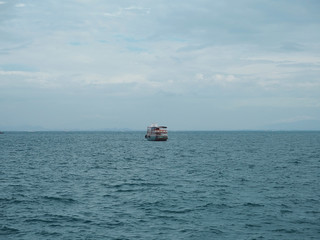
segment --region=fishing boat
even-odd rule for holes
[[[158,126],[157,124],[153,124],[147,127],[147,134],[145,136],[146,139],[150,141],[167,141],[168,137],[167,127],[165,126]]]

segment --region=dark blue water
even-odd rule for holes
[[[21,133],[8,132],[0,136],[0,239],[320,239],[320,132],[170,132],[168,142],[149,142],[144,139],[144,132],[55,132]]]

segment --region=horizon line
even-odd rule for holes
[[[219,129],[211,130],[196,130],[198,129],[190,130],[177,130],[173,129],[168,131],[173,132],[264,132],[283,131],[290,132],[297,131],[301,131],[299,132],[306,131],[304,132],[311,131],[320,131],[320,129],[223,129],[217,130]],[[64,129],[57,129],[55,130],[0,130],[0,133],[11,132],[144,132],[147,130],[127,129],[99,129],[95,130],[77,129],[70,129],[72,130]]]

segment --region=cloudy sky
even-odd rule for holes
[[[298,123],[307,129],[317,128],[320,118],[320,0],[228,0],[224,1],[202,0],[177,1],[167,0],[70,0],[66,1],[48,0],[1,0],[0,5],[0,126],[1,130],[28,130],[33,129],[56,130],[88,130],[114,128],[128,128],[143,131],[149,123],[157,122],[175,130],[222,130],[263,129],[274,126],[283,126]]]

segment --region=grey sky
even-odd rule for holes
[[[30,128],[57,129],[81,129],[86,130],[110,128],[143,129],[152,122],[168,125],[169,129],[209,130],[259,129],[278,124],[301,122],[308,128],[308,123],[320,121],[320,28],[319,1],[270,0],[216,1],[209,0],[179,1],[164,0],[158,1],[102,1],[94,0],[44,1],[34,0],[4,1],[0,2],[0,128],[21,130]]]

